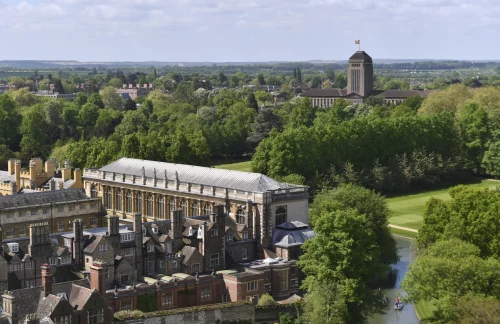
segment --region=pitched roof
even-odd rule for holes
[[[83,252],[86,253],[93,253],[99,244],[104,238],[103,236],[99,235],[93,235],[89,240],[91,243],[86,247],[85,248]]]
[[[415,96],[426,97],[428,96],[429,92],[424,90],[387,90],[383,92],[378,95],[385,98],[404,98],[404,99]]]
[[[373,63],[373,61],[372,59],[366,52],[362,51],[356,51],[349,59],[349,63],[356,62],[354,63],[362,62],[369,63]]]
[[[68,189],[66,190],[60,190],[41,192],[26,194],[22,194],[12,195],[0,197],[0,209],[20,207],[52,203],[90,199],[82,190],[78,189]]]
[[[188,246],[184,246],[181,252],[184,257],[183,264],[188,264],[189,261],[192,256],[198,252],[198,254],[200,254],[198,250],[194,247]]]
[[[311,89],[306,91],[301,94],[301,96],[310,97],[324,97],[329,98],[333,97],[338,98],[343,97],[347,95],[347,90],[336,88],[329,88],[325,89]]]
[[[146,177],[153,178],[155,169],[161,175],[157,178],[163,178],[163,174],[166,169],[168,180],[175,180],[175,173],[176,171],[180,182],[232,189],[250,192],[263,192],[273,190],[282,189],[296,186],[279,182],[264,175],[259,173],[255,173],[214,168],[171,163],[127,158],[122,158],[99,169],[100,171],[120,173],[138,176],[142,176],[142,168],[144,167]]]
[[[300,222],[292,222],[291,224],[289,223],[280,224],[278,228],[274,229],[272,235],[272,243],[276,246],[286,247],[290,246],[299,245],[303,244],[306,240],[313,238],[317,235],[315,232],[304,224]]]
[[[76,310],[80,310],[83,308],[94,291],[96,291],[95,289],[91,289],[77,285],[73,284],[71,289],[71,293],[69,295],[69,300],[70,304],[74,307],[76,307]]]

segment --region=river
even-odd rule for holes
[[[386,314],[377,314],[370,319],[369,324],[391,324],[395,323],[406,324],[418,324],[420,323],[414,311],[414,304],[406,304],[401,311],[397,311],[393,308],[396,297],[398,293],[401,294],[400,282],[406,274],[408,265],[414,262],[416,256],[411,252],[411,247],[414,241],[400,237],[395,237],[399,252],[400,261],[392,267],[398,270],[397,277],[392,287],[383,290],[389,299],[389,308],[387,309]]]

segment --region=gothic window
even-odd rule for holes
[[[163,219],[165,219],[164,204],[164,197],[162,196],[160,196],[157,201],[157,206],[158,218]]]
[[[98,195],[98,191],[96,185],[92,184],[94,185],[91,185],[91,196],[92,198],[96,198]]]
[[[147,198],[146,212],[146,216],[151,217],[153,216],[153,195],[151,194],[149,194]]]
[[[212,211],[211,212],[211,207],[210,203],[206,203],[204,209],[204,215],[210,215]]]
[[[183,215],[181,216],[186,217],[187,215],[187,204],[186,200],[182,199],[184,200],[181,201],[180,208],[183,212]]]
[[[142,193],[140,192],[139,191],[136,195],[135,199],[136,201],[136,211],[134,212],[141,213],[142,213]]]
[[[177,209],[174,208],[176,207],[175,204],[175,199],[173,198],[171,198],[169,202],[169,210],[170,214]]]
[[[107,209],[111,209],[112,207],[112,191],[110,187],[106,187],[104,191],[104,200],[105,208]]]
[[[196,202],[193,202],[191,210],[191,216],[199,216],[199,203],[195,201]]]
[[[236,220],[238,224],[245,224],[245,214],[243,210],[244,209],[239,208],[237,211],[236,216]]]
[[[275,225],[277,226],[282,224],[286,222],[287,220],[287,212],[286,207],[282,206],[276,209],[276,221]]]
[[[129,190],[127,190],[126,194],[125,207],[125,211],[128,213],[132,213],[132,192]]]
[[[118,188],[116,191],[116,210],[120,211],[124,210],[122,208],[122,193],[121,189]]]

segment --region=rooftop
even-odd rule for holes
[[[33,193],[27,194],[20,194],[5,196],[0,197],[0,209],[15,208],[23,207],[28,206],[48,204],[82,200],[86,200],[90,199],[82,190],[78,189],[69,189],[65,190],[59,190],[40,192]]]
[[[366,52],[362,51],[356,51],[349,59],[349,63],[373,63],[372,59]]]

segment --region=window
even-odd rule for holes
[[[95,185],[91,185],[91,197],[94,198],[98,197],[98,191],[96,186]]]
[[[152,231],[154,234],[158,234],[158,226],[155,224],[154,223],[151,227]]]
[[[26,211],[20,211],[19,213],[19,217],[25,217],[26,215]]]
[[[154,245],[152,244],[148,244],[147,247],[147,252],[154,252]]]
[[[71,257],[69,256],[63,256],[65,257],[61,257],[61,264],[63,265],[72,263],[71,262]]]
[[[132,300],[130,299],[120,300],[120,311],[130,311],[132,308]]]
[[[99,250],[100,252],[107,251],[107,244],[102,244],[99,246]]]
[[[164,269],[164,266],[163,268],[164,264],[164,262],[165,261],[161,260],[159,262],[159,269]]]
[[[64,206],[60,207],[58,207],[57,210],[58,213],[63,213],[64,211]]]
[[[242,258],[243,260],[247,259],[248,255],[248,253],[247,249],[242,249]]]
[[[28,261],[25,262],[25,270],[29,270],[32,269],[32,262],[28,260]]]
[[[211,254],[210,259],[210,265],[213,266],[218,266],[219,264],[219,255],[218,253],[216,254]]]
[[[11,270],[12,271],[20,271],[21,269],[21,263],[17,262],[13,263],[12,262],[10,266]]]
[[[254,291],[258,290],[258,281],[252,281],[247,283],[247,292]]]
[[[49,262],[51,266],[53,266],[57,265],[57,259],[52,257],[53,258],[49,258]]]
[[[172,242],[166,242],[165,244],[165,248],[167,253],[172,253]]]
[[[6,218],[10,219],[8,218],[13,218],[14,214],[12,213],[8,213],[6,214]]]
[[[106,187],[104,191],[104,204],[105,208],[110,209],[112,208],[112,191],[110,187]]]
[[[288,289],[288,270],[285,270],[280,273],[280,282],[281,290],[283,291]]]
[[[287,213],[286,206],[281,206],[276,209],[276,226],[280,225],[286,222],[287,222]]]
[[[59,316],[55,317],[55,324],[70,324],[71,322],[71,315],[61,315],[63,316]]]
[[[103,309],[101,308],[102,309],[89,310],[88,313],[88,324],[102,324],[103,322]]]
[[[208,202],[206,205],[205,203],[204,211],[204,215],[210,215],[212,211],[211,210],[211,206]]]
[[[164,197],[162,196],[160,196],[157,201],[157,208],[158,218],[163,219],[165,219],[164,201]]]
[[[152,261],[147,261],[147,270],[148,274],[153,274],[154,272],[154,263],[156,262]]]
[[[121,275],[120,279],[121,283],[125,283],[129,281],[129,276],[127,275]]]
[[[200,264],[193,264],[192,267],[192,273],[196,273],[200,272]]]
[[[118,188],[116,191],[116,200],[115,209],[118,211],[122,211],[123,209],[123,207],[122,202],[123,202],[122,198],[123,198],[121,189]]]
[[[24,225],[20,227],[19,230],[19,236],[25,236],[26,234],[26,229]]]
[[[74,207],[75,206],[72,205],[68,206],[68,211],[74,211]]]
[[[37,210],[31,210],[31,216],[35,216],[39,213],[38,212]]]
[[[134,233],[123,233],[125,234],[121,234],[121,241],[133,241],[134,239]]]
[[[86,208],[86,204],[80,204],[79,207],[80,210],[85,210]]]
[[[201,288],[201,301],[208,301],[212,299],[212,286],[205,286]]]
[[[193,228],[191,227],[190,226],[189,230],[188,234],[189,232],[189,236],[192,236],[193,234]]]
[[[96,218],[92,217],[91,219],[90,217],[90,227],[96,228],[95,227],[97,226],[97,222]]]
[[[187,216],[187,202],[184,200],[182,200],[180,206],[180,210],[182,210],[183,211],[182,216],[185,217]]]
[[[91,209],[96,209],[97,208],[97,204],[95,203],[93,203],[89,206],[91,206]]]
[[[162,309],[165,309],[174,307],[173,292],[165,292],[167,293],[163,293],[161,297],[161,301]]]
[[[58,221],[58,231],[64,231],[65,227],[64,226],[64,221]]]
[[[125,256],[130,256],[134,255],[134,249],[132,248],[126,248],[125,251]]]
[[[211,236],[214,237],[218,236],[218,230],[216,229],[212,229],[211,232]]]
[[[197,238],[199,239],[203,238],[202,237],[203,232],[201,227],[200,227],[197,232]]]
[[[233,234],[232,233],[228,233],[227,235],[226,233],[226,240],[229,241],[233,241]]]
[[[142,213],[143,200],[142,193],[140,192],[138,192],[135,197],[136,207],[136,208],[135,212],[140,213]]]
[[[199,216],[200,209],[199,208],[199,203],[195,201],[195,203],[194,201],[191,207],[191,216]]]
[[[25,288],[30,288],[35,287],[35,280],[26,280],[25,283]]]
[[[146,207],[146,216],[151,217],[153,217],[153,195],[151,194],[149,194],[147,198]]]
[[[47,209],[43,209],[42,213],[45,215],[47,215],[49,212],[49,210]]]
[[[125,207],[125,211],[128,213],[132,213],[132,193],[129,189],[126,193]]]
[[[246,232],[242,232],[243,239],[248,239],[248,232],[244,231]]]
[[[236,220],[238,224],[245,224],[245,214],[243,210],[244,209],[239,208],[237,211],[236,216]]]
[[[6,231],[6,237],[8,237],[9,238],[14,236],[14,228],[8,228]]]
[[[172,261],[172,269],[177,269],[177,261]]]

